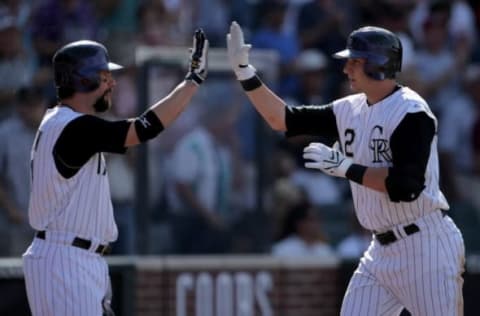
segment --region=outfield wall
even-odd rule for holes
[[[291,260],[260,256],[178,257],[164,256],[160,257],[108,257],[114,293],[113,306],[117,316],[133,315],[150,316],[288,316],[338,315],[342,297],[349,278],[355,267],[356,262],[340,262],[334,258]],[[0,259],[0,315],[15,316],[30,315],[27,304],[20,259]],[[465,305],[465,315],[478,315],[478,293],[480,293],[480,256],[470,256],[467,261],[467,270],[464,289]]]

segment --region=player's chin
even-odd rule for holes
[[[102,113],[105,112],[111,108],[112,102],[111,97],[108,97],[106,92],[104,95],[97,100],[93,106],[94,110],[98,113]]]
[[[350,79],[350,84],[349,84],[351,91],[356,92],[354,93],[359,92],[359,90],[355,82],[351,80]]]

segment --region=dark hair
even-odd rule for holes
[[[60,101],[70,97],[74,95],[75,91],[74,88],[68,87],[58,87],[56,88],[57,92],[57,97],[58,101]]]

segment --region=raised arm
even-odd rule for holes
[[[232,68],[250,100],[257,110],[269,125],[273,129],[279,131],[286,131],[285,118],[285,102],[267,87],[256,74],[256,70],[253,66],[249,64],[249,52],[251,48],[251,44],[245,44],[242,28],[234,20],[230,27],[230,31],[227,35],[227,48],[229,60]]]
[[[136,145],[154,137],[164,129],[170,125],[187,106],[196,92],[199,85],[206,79],[207,73],[207,56],[209,43],[205,35],[202,30],[198,29],[195,33],[193,39],[193,46],[191,50],[189,69],[184,81],[178,85],[165,97],[153,105],[144,113],[140,117],[133,119],[134,123],[130,125],[125,142],[126,147]]]

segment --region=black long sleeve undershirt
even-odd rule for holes
[[[431,144],[434,136],[436,132],[434,120],[424,112],[407,113],[393,133],[390,140],[390,147],[392,155],[392,162],[393,166],[389,168],[389,173],[385,183],[390,199],[395,202],[402,201],[410,201],[416,199],[425,187],[425,172],[430,154]],[[286,136],[306,135],[323,136],[338,139],[339,134],[336,123],[336,120],[332,104],[317,106],[288,107],[286,111],[286,121],[287,131]]]
[[[64,178],[69,178],[76,174],[81,167],[96,153],[102,152],[121,153],[126,153],[125,141],[129,127],[131,122],[125,120],[119,121],[109,121],[90,115],[84,115],[73,120],[65,127],[53,148],[53,154],[57,168]]]
[[[287,107],[285,121],[287,129],[286,136],[289,137],[300,135],[304,135],[321,136],[337,140],[339,137],[335,115],[333,109],[333,104],[328,104],[324,105],[307,105],[296,107]]]
[[[389,168],[389,173],[385,183],[390,199],[395,202],[402,201],[410,201],[415,200],[425,187],[425,173],[430,154],[432,140],[436,132],[433,119],[424,112],[419,112],[415,113],[410,113],[405,116],[393,133],[390,140],[390,145],[392,153],[392,162],[393,166]]]

